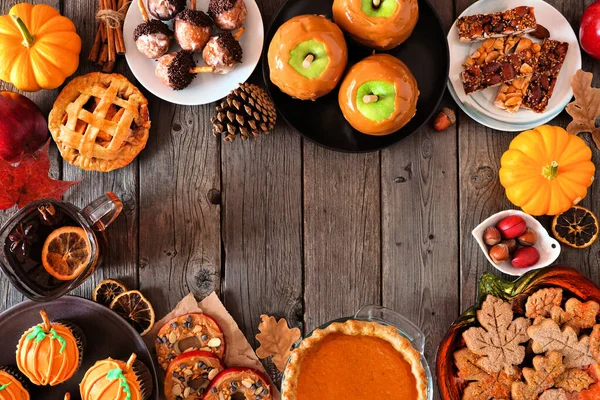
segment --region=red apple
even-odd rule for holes
[[[600,1],[596,1],[587,8],[583,14],[580,24],[579,36],[581,47],[591,56],[597,59],[600,59]]]
[[[48,140],[48,130],[45,117],[35,103],[26,97],[14,92],[6,91],[0,91],[0,158],[1,158],[11,163],[18,162],[25,153],[32,153],[39,149]]]

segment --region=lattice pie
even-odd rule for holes
[[[91,73],[72,80],[60,93],[49,116],[49,128],[63,158],[68,162],[85,170],[92,170],[106,172],[128,165],[145,147],[151,125],[148,110],[148,101],[138,89],[122,75],[115,74]]]

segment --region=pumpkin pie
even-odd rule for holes
[[[11,367],[0,367],[0,400],[30,400],[30,396],[28,391],[25,387],[25,377],[20,374],[19,371]]]
[[[77,78],[68,83],[60,93],[49,115],[49,129],[63,158],[68,162],[85,170],[92,170],[106,172],[128,165],[145,147],[147,142],[151,123],[150,123],[147,100],[138,88],[121,75],[116,74],[91,73]]]
[[[390,399],[405,400],[426,400],[428,387],[427,375],[421,363],[421,354],[412,346],[410,341],[401,335],[396,328],[369,321],[351,320],[343,323],[333,323],[323,329],[318,329],[302,341],[298,348],[293,351],[285,370],[285,378],[282,384],[282,400],[316,400],[320,399],[337,400]]]

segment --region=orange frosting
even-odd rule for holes
[[[336,87],[345,69],[347,62],[347,46],[342,32],[338,26],[324,17],[315,15],[299,15],[285,22],[276,32],[269,46],[268,57],[271,81],[285,93],[293,97],[304,100],[313,100],[328,93]],[[325,70],[318,78],[308,79],[297,72],[288,62],[290,58],[290,53],[298,44],[310,40],[314,40],[322,44],[325,48],[329,61]]]
[[[20,382],[13,376],[7,372],[0,370],[0,387],[5,387],[2,389],[0,389],[0,400],[30,400],[30,395]]]
[[[366,58],[353,66],[349,71],[341,85],[338,98],[340,107],[345,118],[355,129],[363,133],[373,135],[386,135],[396,131],[408,123],[414,116],[416,112],[416,106],[419,94],[417,83],[411,72],[405,64],[396,58],[387,54],[376,54]],[[362,84],[375,80],[384,81],[394,84],[396,95],[394,110],[389,118],[378,122],[368,119],[358,109],[356,103],[357,91]]]
[[[129,369],[124,361],[109,359],[97,361],[86,373],[80,384],[80,391],[82,400],[125,400],[127,395],[119,378],[109,380],[109,372],[117,369],[121,370],[131,393],[130,400],[143,400],[141,392],[141,386],[135,373],[130,367]]]
[[[392,16],[388,17],[372,17],[366,14],[361,8],[362,0],[334,0],[332,11],[333,11],[334,20],[342,29],[346,31],[358,42],[370,47],[382,50],[387,50],[396,47],[407,39],[411,34],[418,20],[418,0],[396,0],[397,6]]]
[[[327,336],[316,346],[311,350],[301,364],[301,373],[299,377],[297,396],[297,400],[320,400],[324,399],[333,400],[395,399],[400,400],[415,400],[419,397],[415,378],[412,372],[410,363],[387,341],[376,337],[359,335],[352,336],[341,333],[335,333]]]
[[[23,334],[17,346],[16,359],[19,370],[30,379],[33,384],[40,386],[48,385],[52,386],[57,385],[71,378],[75,373],[79,366],[80,353],[77,340],[69,328],[59,323],[52,323],[51,328],[66,342],[62,350],[63,345],[59,340],[52,338],[52,332],[43,324],[38,325],[45,333],[45,337],[38,341],[38,338],[28,338],[31,334],[35,333],[36,327],[31,328]]]

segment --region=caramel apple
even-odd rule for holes
[[[293,97],[303,100],[314,100],[332,91],[337,85],[341,78],[347,63],[347,46],[342,32],[339,27],[324,17],[315,15],[300,15],[289,20],[279,27],[270,44],[268,54],[271,81],[285,93]]]
[[[376,54],[366,58],[353,66],[348,72],[341,85],[338,98],[340,107],[345,118],[355,129],[365,134],[380,136],[390,134],[400,129],[413,118],[416,112],[416,106],[419,94],[416,80],[407,66],[396,58],[387,54]]]
[[[411,34],[418,20],[418,0],[334,0],[332,10],[335,23],[348,33],[358,42],[369,47],[381,50],[386,50],[396,47],[407,39]]]

